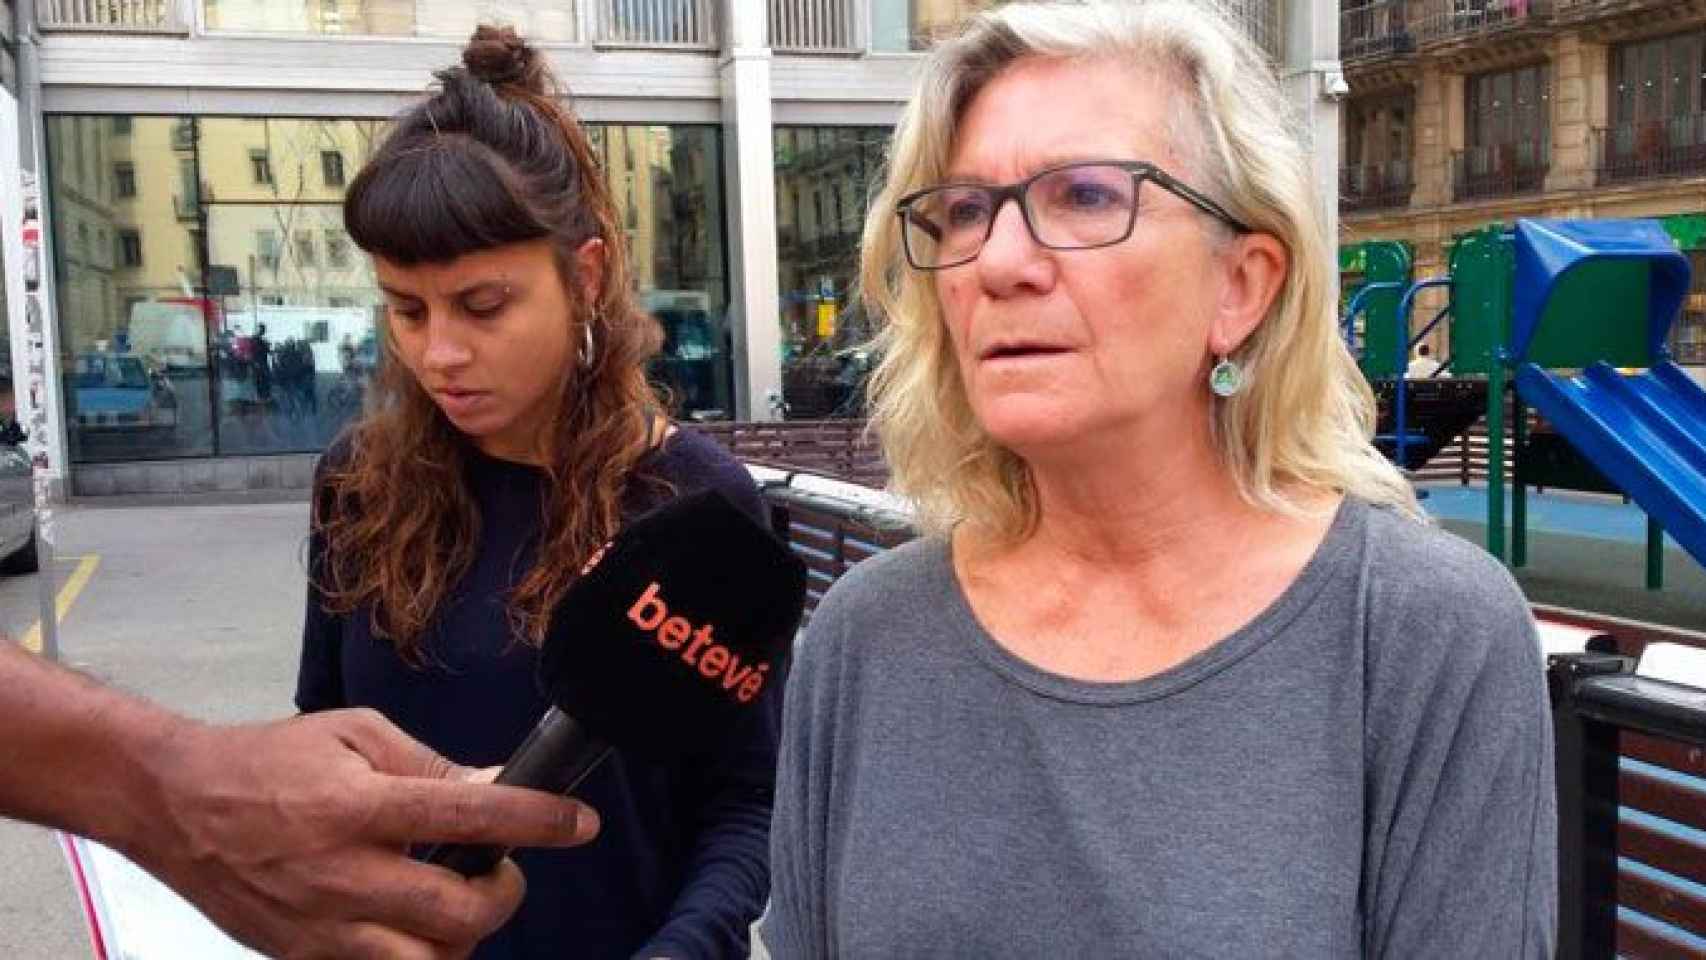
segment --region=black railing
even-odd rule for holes
[[[1341,60],[1351,61],[1412,52],[1416,48],[1406,17],[1409,0],[1365,0],[1343,4],[1341,9],[1340,38]]]
[[[1452,153],[1453,198],[1459,201],[1515,196],[1541,190],[1549,170],[1549,150],[1540,142],[1488,144]]]
[[[1547,674],[1554,719],[1559,827],[1559,957],[1568,960],[1621,956],[1698,956],[1676,931],[1697,937],[1706,934],[1706,901],[1689,888],[1706,880],[1706,852],[1692,836],[1706,814],[1701,748],[1706,746],[1706,690],[1633,675],[1634,659],[1609,652],[1552,656]]]
[[[1388,161],[1383,163],[1344,167],[1339,171],[1339,204],[1341,210],[1347,212],[1404,207],[1409,204],[1415,186],[1411,164],[1407,161]]]
[[[1695,113],[1662,120],[1643,121],[1594,130],[1597,182],[1603,184],[1624,181],[1706,175],[1706,113]]]
[[[1413,28],[1420,44],[1445,44],[1525,27],[1546,25],[1551,21],[1552,0],[1421,0],[1417,10],[1411,10]]]

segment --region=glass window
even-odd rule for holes
[[[914,51],[926,49],[936,40],[949,33],[967,16],[982,9],[998,5],[1005,0],[871,0],[871,49],[882,51]]]
[[[576,0],[363,0],[202,0],[206,26],[210,30],[295,33],[440,37],[465,40],[479,23],[495,22],[510,24],[533,42],[575,42]]]
[[[135,164],[128,161],[114,163],[114,197],[121,199],[132,198],[136,196]]]
[[[720,130],[709,126],[656,126],[587,124],[587,134],[613,188],[630,253],[641,306],[661,324],[665,342],[652,368],[653,379],[667,390],[676,413],[686,419],[730,419],[734,414],[732,351],[723,227]]]
[[[330,228],[325,231],[325,239],[328,266],[336,268],[346,268],[350,265],[352,245],[350,240],[341,228]]]
[[[1706,33],[1697,31],[1621,45],[1611,54],[1611,150],[1615,161],[1664,165],[1666,148],[1690,148],[1706,144],[1706,123],[1700,118],[1706,104],[1706,61],[1703,57]],[[1693,158],[1687,154],[1678,154],[1668,159],[1686,162]]]
[[[119,266],[127,268],[142,267],[142,245],[140,232],[135,229],[121,229],[118,235],[120,245]]]
[[[135,196],[106,208],[89,202],[76,189],[62,148],[76,141],[75,118],[49,117],[49,142],[61,150],[50,160],[57,237],[78,237],[110,230],[109,262],[99,262],[91,244],[75,242],[59,246],[60,319],[65,347],[66,395],[72,458],[76,462],[319,450],[358,409],[379,356],[376,321],[378,301],[366,259],[355,256],[341,225],[341,187],[324,184],[327,153],[363,160],[370,155],[382,125],[379,121],[129,118],[131,133],[100,148],[133,170]],[[148,377],[146,389],[137,386],[136,363]],[[104,137],[122,124],[100,124]]]
[[[342,152],[334,151],[321,151],[322,176],[326,187],[341,187],[345,185],[345,176]]]
[[[186,218],[173,181],[181,156],[174,118],[134,117],[126,134],[108,118],[46,117],[54,245],[67,430],[71,458],[77,462],[204,456],[214,453],[211,407],[207,392],[206,341],[213,304],[198,290],[202,274],[193,204]],[[80,158],[99,154],[111,157],[114,171],[129,165],[131,194],[116,204],[100,204],[81,181]],[[126,185],[114,175],[111,190],[119,196]],[[103,247],[88,238],[103,234],[112,239]]]
[[[1706,364],[1706,250],[1691,250],[1686,252],[1692,268],[1691,288],[1684,304],[1683,311],[1671,330],[1669,345],[1676,362],[1684,364]]]
[[[886,128],[844,127],[778,127],[774,139],[776,177],[781,338],[783,354],[783,397],[789,417],[861,416],[870,357],[865,345],[874,331],[852,291],[865,214],[890,133]]]
[[[342,228],[343,183],[329,172],[351,173],[369,159],[383,134],[383,121],[348,120],[134,117],[129,135],[117,139],[110,122],[56,116],[47,118],[62,337],[72,460],[79,462],[320,450],[358,410],[382,355],[379,322],[384,311],[370,265]],[[666,340],[654,374],[670,388],[684,417],[729,417],[734,412],[718,129],[706,126],[588,127],[596,144],[609,144],[606,131],[621,130],[630,150],[600,153],[613,183],[633,182],[622,194],[641,304],[661,322]],[[131,166],[136,195],[116,204],[99,204],[82,182],[81,158],[98,154]]]
[[[357,411],[380,357],[378,321],[382,307],[368,258],[356,255],[343,231],[341,202],[346,184],[330,175],[328,156],[335,157],[339,173],[348,159],[358,168],[372,155],[383,135],[382,121],[267,118],[260,120],[218,118],[201,120],[200,167],[210,197],[205,205],[209,260],[231,282],[220,291],[223,323],[212,344],[220,452],[227,455],[322,449]],[[243,165],[260,153],[270,166],[265,181],[249,176]]]
[[[1470,121],[1468,125],[1468,173],[1472,176],[1492,176],[1506,182],[1541,172],[1550,159],[1550,65],[1541,64],[1509,70],[1471,76],[1465,89]]]

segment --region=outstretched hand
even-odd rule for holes
[[[433,842],[482,843],[509,847],[572,846],[590,841],[598,831],[598,816],[584,804],[529,789],[474,782],[467,772],[410,738],[372,710],[337,710],[262,725],[230,728],[187,725],[166,738],[154,764],[158,824],[129,831],[125,853],[177,890],[237,939],[272,956],[291,958],[329,957],[462,958],[511,915],[525,889],[519,869],[508,859],[484,877],[465,879],[447,869],[407,858],[409,845]]]

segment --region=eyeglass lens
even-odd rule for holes
[[[1115,243],[1129,233],[1135,214],[1139,181],[1128,168],[1111,165],[1083,164],[1047,171],[1021,188],[1027,223],[1038,244],[1057,249],[1079,249]],[[925,193],[909,204],[904,219],[908,252],[917,266],[928,268],[966,262],[976,257],[989,236],[998,203],[997,188],[969,185],[949,185]]]

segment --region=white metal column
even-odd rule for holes
[[[1324,206],[1323,213],[1329,249],[1336,249],[1338,242],[1338,189],[1340,101],[1349,93],[1339,58],[1339,14],[1336,0],[1273,0],[1283,6],[1280,12],[1285,27],[1280,77],[1310,136],[1317,182]]]
[[[766,5],[745,0],[723,0],[722,9],[726,40],[720,71],[731,284],[729,319],[733,334],[736,406],[735,417],[742,420],[777,419],[781,394],[781,337],[778,316],[778,287],[771,68]]]

